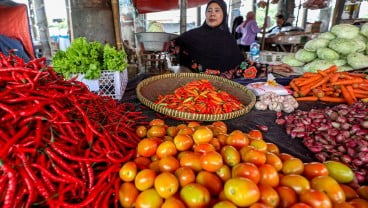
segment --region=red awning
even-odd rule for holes
[[[133,1],[134,5],[140,14],[154,12],[166,11],[168,10],[179,9],[179,1],[181,0],[135,0]],[[209,1],[207,0],[187,0],[188,4],[187,7],[190,8],[200,6],[207,3]]]

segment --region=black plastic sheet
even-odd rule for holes
[[[264,133],[264,140],[276,144],[282,152],[288,153],[299,158],[305,162],[317,161],[313,153],[308,150],[302,143],[302,139],[292,139],[285,131],[285,127],[275,123],[276,116],[276,112],[268,110],[264,111],[260,111],[253,108],[250,112],[240,117],[224,121],[228,127],[228,132],[238,129],[244,132],[247,132],[253,129],[258,129],[259,126],[268,126],[268,131]],[[170,118],[156,112],[141,104],[136,95],[136,87],[139,82],[150,76],[142,74],[129,81],[129,82],[123,97],[122,102],[126,102],[135,104],[136,108],[142,111],[148,117],[148,121],[157,118],[164,118],[167,125],[177,125],[181,123],[185,123],[186,121]],[[299,110],[309,110],[313,108],[320,109],[327,107],[328,104],[317,102],[300,102]],[[279,78],[279,83],[286,85],[290,80],[292,78]],[[251,82],[250,80],[239,79],[234,81],[245,85]],[[259,81],[261,80],[253,80],[253,82]],[[202,123],[206,125],[206,122]]]

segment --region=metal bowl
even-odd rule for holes
[[[142,51],[149,51],[153,52],[160,51],[165,51],[168,49],[170,40],[174,39],[178,36],[177,34],[161,32],[139,32],[141,33],[136,33],[136,37],[139,45]]]

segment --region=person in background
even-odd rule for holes
[[[261,29],[264,27],[260,28],[259,28],[255,19],[255,13],[251,11],[249,12],[248,12],[246,16],[246,20],[240,25],[236,28],[236,32],[242,33],[242,36],[240,42],[240,48],[243,53],[246,52],[247,52],[250,50],[250,46],[256,39],[257,33],[261,32]]]
[[[292,26],[291,23],[287,22],[284,16],[285,15],[280,14],[276,16],[276,26],[272,27],[268,32],[268,33],[273,34],[279,34],[277,33],[281,32],[281,30],[283,27]]]
[[[170,52],[174,54],[179,54],[179,63],[195,72],[203,72],[209,74],[213,74],[232,79],[236,69],[244,59],[238,47],[234,38],[231,34],[227,22],[227,8],[226,3],[222,0],[210,0],[207,5],[205,12],[205,22],[199,27],[185,32],[171,42]]]
[[[233,21],[232,31],[231,31],[233,36],[237,42],[238,46],[239,46],[241,41],[242,33],[236,32],[236,28],[242,23],[244,19],[243,16],[240,16],[236,17]]]

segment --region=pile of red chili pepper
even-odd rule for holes
[[[244,108],[244,105],[234,96],[224,91],[218,90],[212,85],[210,81],[206,80],[194,80],[181,87],[175,89],[174,94],[160,95],[155,103],[168,108],[175,109],[179,111],[187,112],[191,113],[208,114],[220,114],[233,112]]]
[[[0,194],[0,207],[4,208],[25,207],[37,206],[42,207],[118,207],[118,193],[121,180],[118,174],[121,165],[135,155],[136,144],[139,140],[135,133],[135,126],[143,124],[141,112],[136,112],[133,105],[126,103],[120,103],[109,97],[100,96],[90,92],[84,84],[74,79],[66,80],[55,73],[51,67],[47,66],[45,58],[35,59],[27,63],[15,55],[6,56],[0,53]]]

